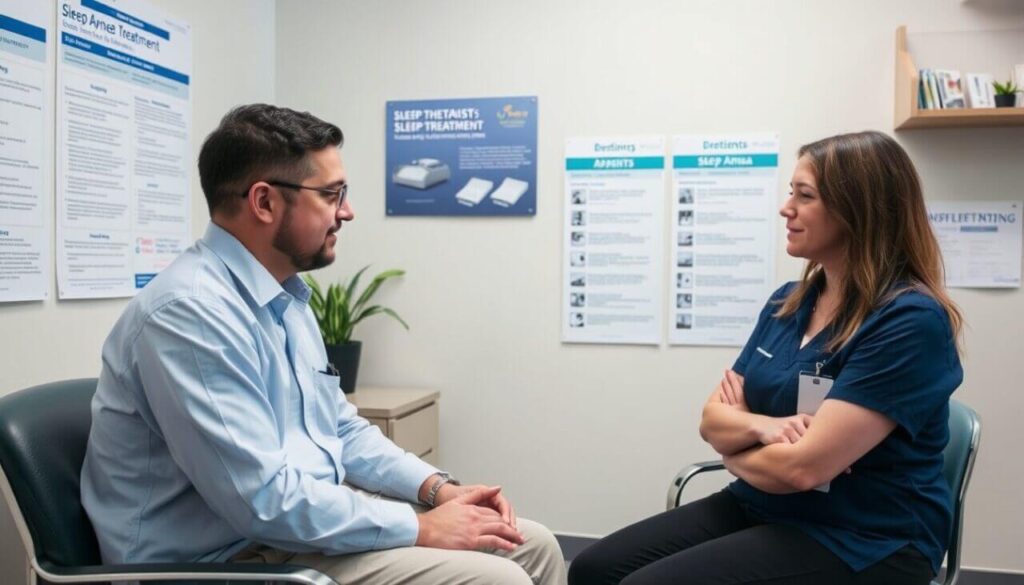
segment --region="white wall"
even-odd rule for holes
[[[339,263],[323,271],[326,278],[349,274],[363,263],[408,269],[408,276],[381,296],[413,325],[409,334],[384,319],[364,325],[363,383],[424,385],[442,389],[442,462],[465,480],[501,483],[524,515],[541,520],[558,532],[600,535],[661,509],[668,479],[685,463],[713,456],[696,435],[700,403],[735,354],[734,349],[567,346],[560,343],[562,140],[572,135],[779,130],[783,140],[781,184],[787,180],[798,144],[834,133],[869,128],[891,130],[893,30],[906,23],[912,32],[1024,28],[1023,5],[994,0],[931,0],[822,2],[733,0],[615,2],[610,0],[489,3],[464,0],[421,2],[158,0],[155,4],[192,23],[194,38],[194,151],[226,110],[240,103],[266,101],[308,109],[342,126],[358,219],[342,232]],[[537,94],[540,99],[539,212],[531,219],[384,219],[384,101],[403,99]],[[1024,398],[1015,385],[1024,375],[1018,332],[1024,324],[1022,290],[987,292],[954,290],[968,317],[966,382],[958,396],[981,411],[986,428],[968,509],[965,565],[1024,571],[1018,548],[1024,539],[1024,460],[1015,449]],[[59,302],[0,304],[1,393],[56,379],[98,374],[100,345],[126,300]],[[897,136],[918,163],[930,198],[1024,199],[1024,134],[1020,128],[902,133]],[[0,520],[0,583],[14,583],[19,569],[8,560],[17,536]],[[197,178],[194,182],[194,233],[199,236],[207,218]],[[779,281],[796,276],[799,264],[783,257],[780,249]]]
[[[203,139],[216,125],[227,110],[236,105],[257,101],[274,102],[275,3],[271,0],[150,0],[154,5],[192,25],[193,43],[193,150],[196,156]],[[0,369],[0,394],[48,381],[76,377],[96,377],[100,368],[100,346],[128,299],[56,302],[55,279],[51,276],[51,299],[44,302],[0,304],[0,353],[3,365]],[[23,551],[5,507],[0,505],[0,583],[23,583],[24,568]],[[196,172],[193,167],[193,233],[198,237],[209,220]]]
[[[732,349],[564,345],[559,342],[563,139],[573,135],[778,130],[782,139],[780,193],[784,193],[798,145],[830,134],[871,128],[892,131],[894,28],[907,23],[910,32],[1024,28],[1024,4],[943,0],[808,2],[793,0],[676,1],[554,0],[391,2],[277,0],[277,99],[280,104],[309,110],[342,126],[356,218],[340,235],[340,262],[322,272],[328,278],[346,275],[366,263],[409,270],[403,282],[387,290],[383,299],[411,322],[410,334],[382,318],[358,331],[365,342],[362,383],[426,385],[442,390],[441,463],[464,479],[501,483],[523,514],[540,520],[557,532],[601,535],[661,509],[668,480],[684,463],[713,457],[696,433],[701,403],[737,351]],[[539,95],[538,215],[527,219],[384,218],[384,104],[386,100],[503,95]],[[983,445],[967,510],[965,565],[1024,571],[1020,550],[1024,534],[1024,462],[1016,446],[1024,398],[1015,383],[1024,377],[1019,341],[1024,291],[956,291],[968,319],[966,380],[958,396],[979,410],[985,422]],[[929,198],[1024,199],[1024,128],[922,131],[897,135],[919,166]],[[800,264],[784,257],[780,244],[779,281],[795,277]]]

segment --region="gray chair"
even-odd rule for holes
[[[96,389],[97,379],[78,379],[51,383],[16,392],[0,399],[0,487],[28,554],[30,585],[39,579],[54,583],[89,583],[119,581],[200,581],[207,584],[211,581],[274,583],[298,583],[308,585],[338,585],[335,581],[315,570],[300,566],[229,563],[178,563],[102,565],[97,542],[92,526],[80,502],[80,473],[91,423],[90,403]]]
[[[944,452],[943,474],[953,495],[953,521],[946,560],[946,567],[942,585],[955,585],[959,577],[964,507],[964,501],[980,442],[981,426],[980,418],[973,409],[955,400],[950,400],[950,413],[949,422],[950,438]],[[721,460],[696,463],[680,471],[671,482],[667,497],[667,509],[678,507],[681,503],[683,489],[692,478],[702,473],[726,469]]]

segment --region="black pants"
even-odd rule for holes
[[[858,573],[852,571],[839,557],[797,528],[774,524],[762,524],[747,516],[731,492],[723,491],[703,499],[657,515],[617,531],[586,549],[572,561],[569,573],[569,585],[642,585],[665,584],[719,585],[763,583],[779,585],[927,585],[933,575],[930,564],[920,552],[909,546]]]

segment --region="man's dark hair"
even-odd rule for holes
[[[239,208],[239,201],[253,182],[271,179],[294,182],[299,182],[314,172],[306,156],[308,152],[343,144],[343,134],[339,128],[308,113],[265,104],[252,104],[238,107],[227,113],[218,126],[206,139],[200,151],[198,165],[201,183],[211,215],[218,209],[231,215]]]

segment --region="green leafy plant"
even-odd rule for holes
[[[313,276],[307,274],[302,277],[313,291],[309,303],[320,328],[325,344],[332,345],[344,344],[350,341],[355,326],[366,318],[379,314],[384,314],[392,317],[408,330],[408,325],[394,310],[378,305],[367,305],[370,300],[386,280],[404,275],[404,271],[395,269],[382,272],[376,275],[361,293],[357,293],[359,279],[370,266],[366,266],[359,270],[346,284],[330,284],[325,292]]]
[[[996,95],[1012,95],[1021,91],[1012,80],[1007,80],[1006,82],[1002,83],[993,80],[993,85]]]

